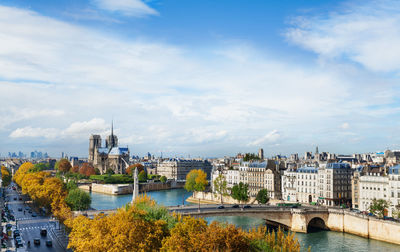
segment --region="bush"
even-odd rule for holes
[[[77,188],[76,189],[72,189],[68,194],[65,200],[68,205],[71,209],[76,211],[79,210],[86,210],[90,208],[91,200],[90,194],[86,192]]]
[[[133,179],[130,176],[122,174],[116,174],[112,175],[91,175],[89,178],[89,179],[94,180],[101,181],[107,184],[122,184],[133,183]]]
[[[163,183],[167,182],[167,180],[166,176],[161,176],[160,179],[161,182]]]

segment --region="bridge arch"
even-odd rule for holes
[[[314,218],[310,219],[307,225],[307,233],[319,230],[329,230],[329,229],[326,224],[323,218],[319,217],[312,217]]]

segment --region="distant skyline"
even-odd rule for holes
[[[344,1],[292,0],[282,1],[148,0],[72,0],[48,1],[2,0],[0,6],[0,153],[19,151],[28,152],[35,149],[45,151],[51,156],[59,156],[62,151],[72,156],[87,156],[89,134],[109,135],[112,118],[121,147],[129,145],[132,154],[142,156],[146,153],[185,156],[215,157],[264,149],[265,155],[313,152],[318,144],[320,151],[345,154],[381,151],[387,149],[400,149],[400,77],[400,2],[391,0],[362,1]]]

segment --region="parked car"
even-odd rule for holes
[[[22,247],[23,247],[23,245],[22,240],[15,240],[15,245],[17,248]]]
[[[226,208],[222,205],[221,205],[216,208],[220,209],[222,209]]]
[[[40,245],[40,238],[34,238],[34,244],[36,245]]]
[[[13,231],[14,237],[20,236],[20,231],[18,229]]]
[[[233,208],[239,208],[239,205],[236,204],[231,207]]]
[[[32,217],[37,217],[37,214],[36,213],[32,213]]]
[[[30,209],[27,211],[30,213],[32,213],[32,210]]]
[[[242,208],[251,208],[251,206],[250,205],[246,205]]]
[[[47,229],[46,228],[42,228],[40,231],[40,233],[42,236],[46,236],[47,234]]]
[[[51,247],[52,247],[52,241],[51,240],[47,240],[46,242],[46,246]]]
[[[22,211],[23,209],[22,208],[18,208],[18,211]]]

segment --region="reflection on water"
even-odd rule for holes
[[[312,251],[319,252],[331,251],[344,252],[378,251],[385,252],[400,252],[400,246],[392,244],[364,238],[349,234],[330,231],[318,231],[320,232],[308,233],[310,234],[297,233],[296,235],[304,251],[310,246]],[[92,193],[92,207],[99,210],[112,209],[118,208],[130,202],[132,198],[132,195],[126,195],[114,196],[97,193]],[[191,194],[182,189],[174,189],[170,190],[149,192],[147,194],[157,201],[160,204],[167,206],[182,205],[182,199],[186,200]],[[261,219],[242,216],[219,216],[205,218],[209,223],[215,220],[221,222],[225,222],[234,224],[247,230],[255,226],[264,225],[265,222]],[[185,205],[190,203],[185,202]]]
[[[92,202],[91,207],[95,209],[100,210],[115,209],[123,206],[132,201],[132,194],[124,195],[109,195],[98,193],[92,192],[91,194],[92,198]],[[160,204],[167,206],[171,206],[182,205],[183,200],[185,200],[185,205],[187,205],[186,199],[191,196],[191,193],[183,189],[170,189],[172,190],[154,191],[145,193],[155,200]]]

